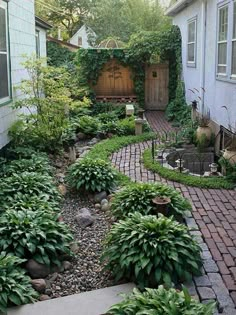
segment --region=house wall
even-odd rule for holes
[[[47,34],[46,30],[37,26],[36,29],[38,32],[39,30],[39,34],[40,50],[40,57],[46,57],[47,55],[46,42],[46,38]]]
[[[69,41],[71,44],[79,46],[86,49],[87,48],[91,48],[91,46],[88,41],[88,36],[87,31],[85,26],[82,26],[73,36]],[[78,41],[79,37],[82,37],[82,45],[79,45]]]
[[[227,106],[231,118],[236,120],[236,82],[226,82],[216,78],[217,48],[217,3],[223,2],[219,0],[208,0],[207,2],[206,29],[206,38],[205,61],[205,74],[204,78],[205,84],[205,99],[204,103],[210,110],[211,118],[216,124],[228,127],[228,118],[226,110],[222,109],[223,105]],[[183,72],[183,78],[185,83],[187,103],[190,103],[197,97],[188,90],[194,88],[198,89],[202,87],[202,73],[204,73],[203,64],[203,41],[202,14],[203,16],[202,7],[203,0],[199,0],[194,2],[179,13],[173,18],[173,23],[180,27],[182,38],[182,50]],[[188,20],[192,18],[197,15],[197,59],[196,68],[191,68],[187,66],[187,28]]]
[[[22,79],[27,78],[27,74],[22,65],[23,57],[22,59],[22,54],[30,55],[35,52],[35,25],[34,4],[34,0],[12,0],[8,3],[9,21],[9,35],[10,53],[11,73],[12,93],[12,97],[13,101],[9,103],[4,105],[0,104],[0,149],[9,142],[8,134],[8,129],[11,125],[17,118],[18,111],[12,109],[11,106],[16,99],[22,97],[20,92],[16,90],[16,86],[20,83]]]

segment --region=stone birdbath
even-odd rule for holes
[[[167,216],[169,211],[168,207],[171,202],[171,199],[167,197],[163,196],[158,196],[154,198],[153,197],[152,201],[155,206],[157,215],[159,213],[160,213],[166,216]]]

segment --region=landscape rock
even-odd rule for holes
[[[25,266],[25,267],[32,279],[46,278],[50,273],[50,269],[49,266],[45,265],[46,264],[41,264],[37,262],[33,259],[29,259],[31,260],[28,260]]]
[[[80,140],[85,140],[87,137],[87,135],[81,132],[80,131],[77,135],[77,139]]]
[[[73,243],[70,247],[70,250],[75,254],[77,254],[79,252],[79,248],[80,249],[78,244],[77,243]]]
[[[101,205],[98,203],[95,204],[95,209],[101,209]]]
[[[73,266],[72,265],[69,261],[63,261],[62,265],[65,271],[72,269]]]
[[[44,294],[42,295],[40,295],[39,300],[40,301],[44,301],[52,299],[48,296],[49,295]]]
[[[61,184],[58,186],[59,193],[60,192],[64,197],[66,195],[67,191],[67,189],[65,185]]]
[[[110,205],[107,203],[106,203],[102,205],[101,210],[105,212],[110,210]]]
[[[96,194],[95,193],[94,200],[96,203],[100,203],[103,199],[107,199],[107,193],[105,191],[101,191],[103,192],[100,192]]]
[[[95,220],[93,216],[91,215],[90,211],[86,208],[81,208],[78,213],[75,218],[75,219],[81,228],[85,228],[92,225],[93,224]]]
[[[37,292],[41,293],[44,293],[46,289],[46,281],[43,279],[34,279],[32,280],[31,281],[32,286]]]
[[[56,273],[55,271],[49,278],[49,282],[51,283],[55,281],[57,279],[58,275],[57,271]]]
[[[58,173],[57,172],[56,177],[60,183],[64,183],[65,176],[66,175],[62,173]]]
[[[101,206],[102,206],[106,204],[108,204],[108,200],[107,199],[103,199],[101,202]]]

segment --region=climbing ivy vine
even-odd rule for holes
[[[169,97],[172,101],[175,97],[177,84],[181,69],[181,36],[179,28],[173,25],[170,29],[164,32],[143,32],[133,35],[130,41],[125,49],[81,49],[78,51],[77,60],[80,68],[79,72],[80,72],[79,76],[91,84],[95,85],[102,70],[104,65],[111,59],[114,58],[118,60],[122,65],[130,67],[132,71],[135,91],[139,103],[142,107],[144,105],[145,95],[144,82],[145,84],[145,68],[147,64],[162,62],[169,62]]]

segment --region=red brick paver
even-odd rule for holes
[[[112,163],[122,172],[131,178],[135,181],[151,182],[158,181],[165,183],[174,187],[181,192],[187,198],[191,201],[193,208],[193,215],[200,229],[204,239],[208,246],[213,258],[218,266],[225,284],[230,292],[232,298],[236,305],[236,193],[234,190],[216,189],[203,189],[195,187],[191,187],[161,178],[158,174],[154,174],[146,169],[142,162],[142,155],[144,150],[151,146],[151,142],[145,142],[127,146],[123,148],[118,152],[112,155]],[[166,121],[162,112],[149,112],[145,115],[154,131],[159,132],[167,131],[171,129],[170,124]]]

